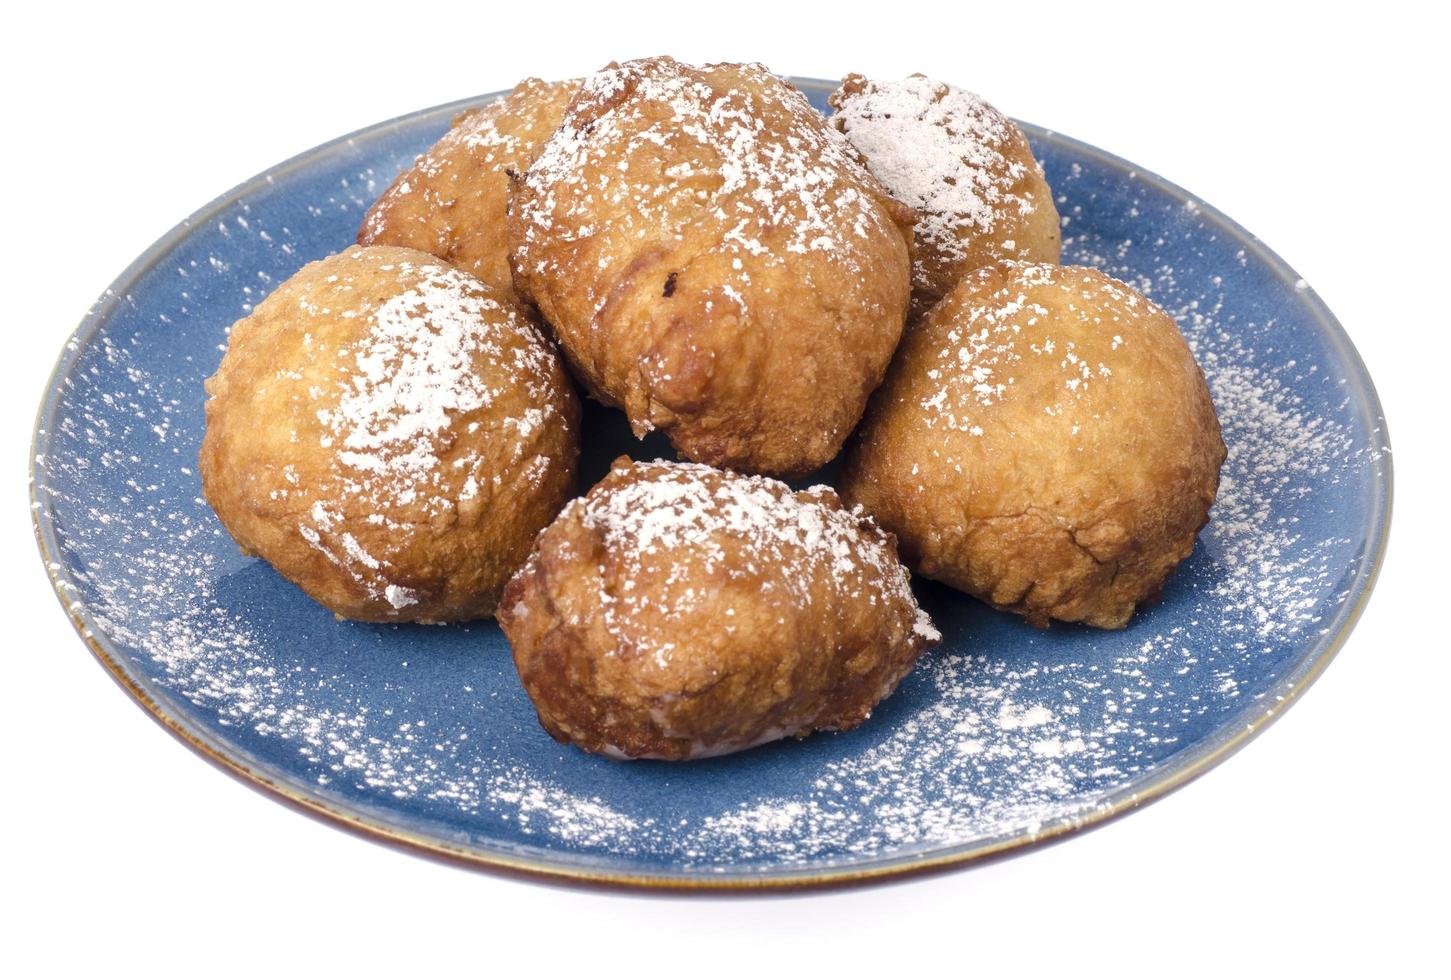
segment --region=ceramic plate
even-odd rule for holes
[[[203,381],[219,364],[227,327],[303,264],[349,246],[366,208],[396,174],[444,131],[461,102],[378,125],[308,152],[240,186],[186,220],[119,276],[66,345],[38,418],[32,499],[39,543],[59,595],[94,654],[150,713],[192,746],[241,777],[313,812],[381,837],[479,864],[572,878],[646,885],[765,886],[855,880],[965,861],[1096,823],[1169,791],[1223,759],[1281,713],[1322,670],[1355,621],[1374,581],[1388,526],[1391,478],[1386,432],[1374,389],[1348,338],[1306,283],[1241,227],[1176,187],[1096,148],[1026,125],[1064,216],[1064,261],[1097,266],[1145,291],[1177,317],[1207,374],[1229,447],[1218,504],[1193,556],[1169,582],[1162,600],[1118,633],[1060,626],[1044,632],[929,582],[917,590],[946,639],[858,731],[770,745],[723,759],[687,764],[609,762],[554,743],[538,726],[495,624],[431,627],[340,623],[259,561],[242,557],[200,497],[196,458],[203,425]],[[651,459],[669,447],[631,439],[620,417],[595,406],[587,417],[585,479],[593,482],[618,452]],[[831,83],[797,80],[820,107]]]

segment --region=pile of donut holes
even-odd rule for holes
[[[873,562],[897,562],[1042,627],[1056,620],[1122,628],[1192,550],[1214,500],[1225,449],[1203,374],[1172,318],[1142,294],[1094,269],[1059,265],[1059,219],[1043,172],[1018,126],[973,94],[920,76],[889,83],[848,76],[823,117],[794,88],[759,65],[688,66],[664,57],[617,63],[581,80],[522,82],[503,97],[457,116],[448,132],[390,185],[366,215],[355,247],[306,267],[236,325],[209,392],[201,465],[204,494],[234,538],[341,617],[378,621],[451,622],[497,614],[521,665],[549,662],[551,615],[561,615],[572,563],[609,560],[580,546],[537,550],[536,539],[579,493],[580,392],[623,413],[637,437],[660,430],[682,459],[723,471],[705,482],[802,477],[841,457],[836,492],[815,493],[811,505],[854,512]],[[573,622],[571,679],[525,683],[551,733],[598,751],[679,759],[756,743],[763,736],[856,725],[936,638],[912,602],[878,603],[894,625],[868,628],[838,604],[808,611],[825,645],[816,655],[810,712],[791,694],[751,698],[744,722],[715,702],[709,714],[730,738],[637,726],[616,672],[609,703],[580,696],[632,642],[603,630],[597,651]],[[828,694],[853,658],[831,646],[833,619],[880,648],[857,701]],[[780,629],[731,648],[771,662],[793,658]],[[829,602],[868,602],[891,589],[868,575]],[[645,479],[622,460],[598,493]],[[681,469],[651,476],[668,484],[696,479]],[[654,688],[673,705],[694,695]],[[757,525],[787,519],[767,506]],[[685,672],[707,689],[711,670]]]

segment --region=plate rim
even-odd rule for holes
[[[1349,594],[1336,610],[1339,626],[1310,643],[1277,684],[1265,693],[1270,705],[1260,710],[1263,700],[1247,705],[1179,758],[1116,789],[1089,812],[969,844],[950,845],[905,856],[881,855],[836,866],[773,871],[652,873],[616,870],[590,864],[595,858],[530,857],[495,847],[460,844],[369,815],[360,807],[345,807],[289,784],[262,763],[251,761],[175,710],[131,672],[105,633],[69,600],[57,549],[53,514],[38,495],[44,457],[61,394],[61,381],[137,280],[195,230],[275,178],[403,126],[453,114],[502,93],[494,92],[424,108],[366,126],[301,152],[226,191],[171,228],[130,263],[105,290],[65,341],[47,381],[30,442],[29,493],[33,530],[51,585],[74,629],[107,672],[151,718],[197,754],[241,782],[290,807],[364,837],[449,863],[556,883],[691,892],[750,891],[818,888],[871,882],[956,868],[1096,827],[1169,794],[1223,762],[1273,724],[1314,683],[1343,646],[1367,605],[1384,563],[1393,512],[1394,462],[1385,414],[1373,380],[1344,327],[1316,292],[1275,252],[1228,215],[1160,175],[1092,145],[1036,124],[1017,122],[1036,141],[1053,142],[1125,172],[1196,209],[1200,217],[1235,240],[1280,278],[1309,310],[1347,368],[1346,379],[1360,394],[1364,414],[1379,437],[1382,469],[1375,484],[1370,524],[1375,544],[1360,561]],[[830,92],[840,83],[831,80],[790,76],[788,81],[805,91]]]

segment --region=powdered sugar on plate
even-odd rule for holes
[[[493,623],[435,629],[336,623],[262,565],[239,556],[199,498],[194,459],[200,432],[200,382],[215,366],[225,325],[311,254],[326,254],[356,228],[356,214],[328,204],[342,178],[360,188],[379,158],[332,160],[329,179],[285,177],[204,223],[126,294],[105,299],[103,329],[76,342],[39,439],[35,494],[54,579],[76,620],[167,713],[230,756],[327,805],[462,848],[628,873],[722,875],[819,870],[1022,839],[1081,822],[1130,799],[1188,756],[1260,719],[1285,695],[1296,664],[1340,623],[1368,547],[1369,494],[1385,464],[1377,431],[1361,423],[1353,379],[1288,282],[1282,287],[1247,243],[1164,189],[1051,140],[1041,146],[1066,221],[1065,259],[1097,266],[1143,291],[1177,318],[1206,371],[1229,449],[1219,501],[1195,555],[1170,582],[1163,601],[1116,634],[1070,628],[1039,632],[927,582],[918,591],[945,639],[862,728],[697,764],[615,764],[554,745],[536,726]]]

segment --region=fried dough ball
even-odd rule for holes
[[[898,82],[873,81],[852,73],[828,101],[837,110],[830,120],[864,156],[870,170],[895,197],[916,210],[912,318],[919,319],[970,270],[1003,259],[1057,263],[1060,255],[1060,224],[1049,186],[1024,134],[1011,120],[977,95],[917,74]]]
[[[796,492],[774,479],[740,475],[692,463],[634,463],[621,456],[604,479],[542,532],[528,561],[508,584],[497,615],[514,651],[515,665],[545,729],[558,740],[619,758],[689,759],[720,755],[811,730],[850,730],[865,720],[939,635],[914,600],[907,570],[898,562],[893,539],[863,514],[846,510],[829,487]]]
[[[909,334],[848,453],[842,485],[843,497],[864,507],[899,538],[903,552],[919,571],[1045,627],[1052,618],[1114,629],[1125,625],[1138,605],[1157,597],[1164,579],[1191,551],[1215,498],[1225,448],[1204,376],[1170,315],[1129,287],[1091,268],[1003,262],[972,272]]]
[[[685,66],[666,57],[616,64],[586,79],[563,124],[524,176],[509,214],[516,288],[552,325],[567,357],[595,398],[624,409],[637,436],[663,428],[679,452],[693,460],[762,473],[802,475],[834,457],[881,379],[901,334],[908,301],[911,213],[889,197],[802,94],[758,65]]]
[[[204,495],[242,550],[268,560],[276,570],[340,617],[374,621],[453,622],[491,615],[506,580],[527,557],[533,537],[574,493],[579,406],[560,360],[525,312],[477,279],[414,249],[359,247],[305,266],[233,327],[219,370],[207,382],[206,429],[199,459]]]
[[[510,173],[522,173],[563,120],[565,110],[578,87],[578,80],[550,83],[532,78],[523,80],[506,96],[456,116],[449,131],[396,180],[370,209],[358,234],[359,245],[391,245],[415,248],[430,253],[470,273],[513,298],[505,219],[510,189]]]

